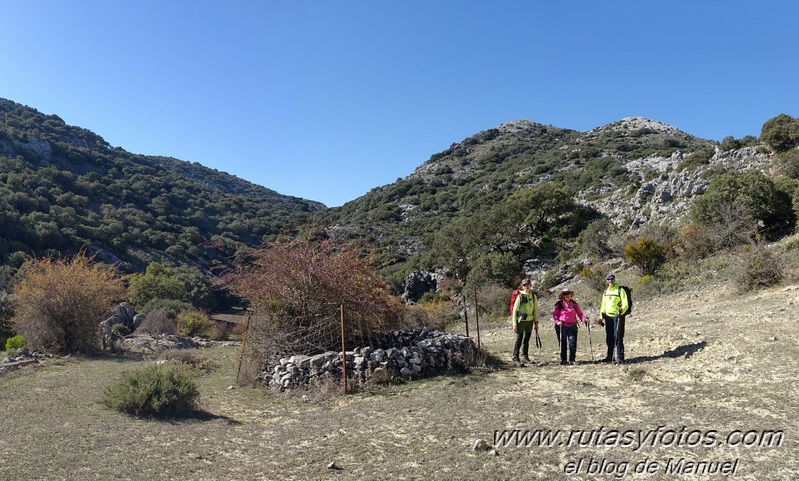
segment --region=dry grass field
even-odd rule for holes
[[[0,480],[351,480],[671,479],[793,480],[799,477],[798,365],[799,343],[795,313],[799,304],[799,286],[783,286],[743,296],[720,286],[637,302],[626,335],[628,365],[616,366],[591,362],[586,329],[580,332],[577,366],[559,366],[555,361],[556,339],[548,323],[542,333],[544,349],[532,351],[538,365],[519,369],[510,366],[512,334],[508,324],[493,324],[481,332],[482,344],[504,362],[501,367],[386,386],[345,396],[322,391],[286,395],[235,386],[237,348],[219,346],[196,352],[214,362],[217,369],[198,376],[202,411],[191,418],[164,420],[134,419],[99,404],[104,388],[118,379],[121,372],[154,362],[159,356],[130,353],[92,358],[49,359],[43,364],[0,377]],[[601,330],[592,328],[595,358],[603,356],[604,340]],[[476,441],[485,440],[488,450],[474,451]]]

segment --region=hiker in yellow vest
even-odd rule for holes
[[[604,292],[601,300],[600,309],[601,319],[599,324],[604,326],[606,331],[607,355],[603,361],[608,363],[613,362],[614,346],[616,351],[616,359],[619,364],[624,364],[624,346],[623,341],[625,329],[625,315],[629,306],[629,301],[625,291],[615,283],[615,274],[611,273],[606,276],[608,287]]]
[[[537,296],[531,290],[531,282],[528,280],[524,280],[521,285],[521,289],[514,303],[512,314],[513,330],[516,334],[516,339],[513,354],[513,362],[516,367],[525,367],[524,362],[530,362],[529,353],[529,343],[533,330],[538,330],[538,303]],[[520,349],[521,349],[524,357],[520,359]]]

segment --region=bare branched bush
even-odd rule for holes
[[[147,313],[142,323],[137,330],[138,333],[155,335],[173,335],[177,333],[177,329],[175,319],[162,309],[157,309]]]
[[[744,292],[753,290],[762,287],[766,287],[774,285],[782,281],[785,271],[783,260],[773,252],[762,242],[756,242],[743,247],[742,251],[741,262],[737,270],[736,281],[739,291]]]
[[[210,373],[218,367],[215,361],[207,357],[199,355],[189,350],[182,350],[171,350],[164,353],[162,357],[167,362],[177,365],[184,365],[203,373]]]
[[[29,347],[60,353],[88,352],[96,348],[99,342],[98,324],[116,303],[126,298],[122,278],[115,270],[105,265],[94,263],[92,259],[82,253],[70,258],[59,258],[31,259],[25,262],[20,271],[21,279],[14,289],[17,300],[14,321],[15,331],[27,338]]]
[[[730,203],[725,203],[716,206],[714,211],[716,215],[716,221],[708,225],[709,238],[718,246],[722,248],[730,248],[751,242],[755,238],[757,231],[757,222],[754,218],[750,209],[743,205]]]
[[[712,239],[707,227],[700,224],[689,224],[683,227],[678,245],[678,249],[680,256],[687,260],[696,260],[703,259],[711,255],[718,247],[715,241]]]
[[[509,309],[512,290],[498,285],[488,285],[479,290],[478,295],[478,307],[481,320],[494,321],[503,321],[509,318]],[[475,300],[471,299],[472,303]]]
[[[433,329],[438,329],[445,330],[447,325],[459,319],[457,308],[454,302],[448,300],[438,299],[433,299],[407,308],[405,315],[406,325],[421,326],[426,326]]]
[[[235,294],[250,301],[251,316],[242,363],[245,367],[244,379],[251,378],[266,362],[287,354],[309,354],[340,348],[341,338],[340,326],[342,306],[345,320],[344,337],[350,347],[369,344],[372,336],[381,335],[400,326],[402,306],[399,300],[390,294],[388,285],[377,276],[373,259],[359,244],[346,244],[332,240],[325,240],[319,243],[300,241],[278,244],[270,248],[252,252],[253,263],[239,271],[226,276],[226,280]]]

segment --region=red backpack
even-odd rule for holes
[[[513,308],[516,300],[519,294],[519,289],[515,289],[512,293],[510,303],[510,310],[509,315],[511,315],[512,317],[513,312]]]

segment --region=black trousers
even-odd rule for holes
[[[607,349],[607,360],[613,359],[614,345],[616,349],[616,361],[624,361],[624,346],[625,316],[618,316],[618,321],[617,320],[616,316],[610,316],[606,314],[602,314],[605,325]],[[617,333],[616,324],[618,322],[618,339],[616,333]]]

